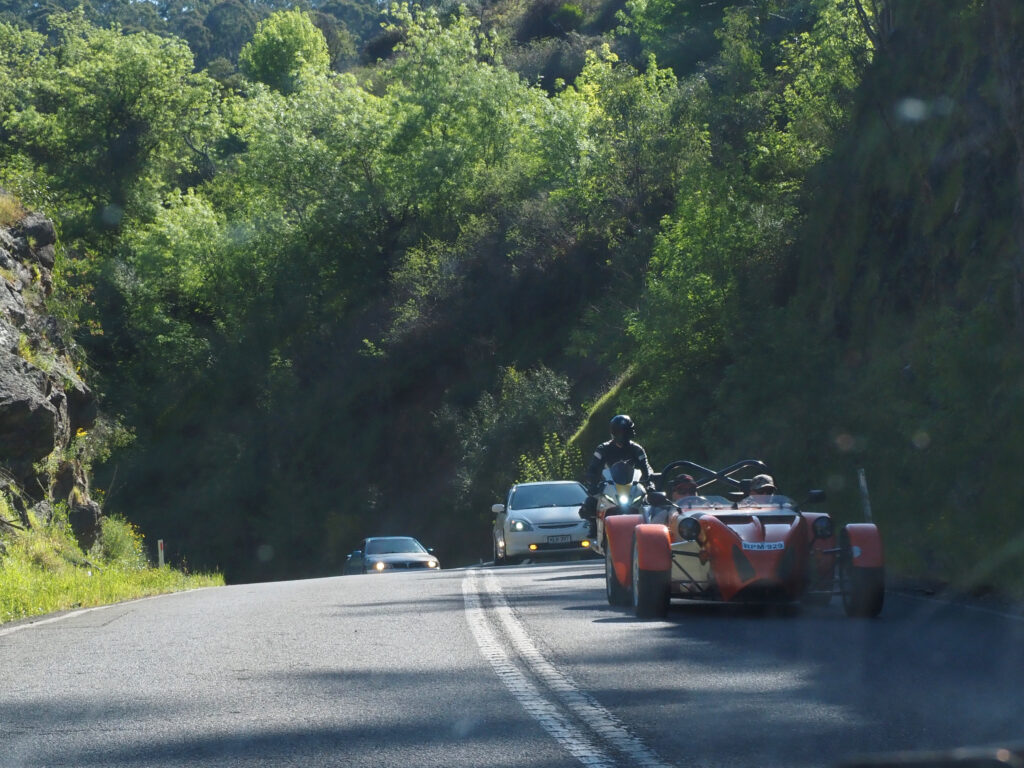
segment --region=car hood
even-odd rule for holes
[[[521,519],[536,525],[564,523],[580,523],[579,510],[579,505],[573,506],[549,507],[525,509],[509,510],[508,519]]]
[[[771,542],[786,541],[799,524],[800,518],[790,510],[752,508],[713,515],[723,523],[744,542]]]
[[[387,553],[389,554],[371,555],[366,555],[365,559],[368,564],[379,561],[387,563],[402,562],[426,562],[432,560],[437,561],[437,559],[433,554],[425,553]]]

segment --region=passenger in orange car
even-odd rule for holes
[[[668,495],[673,504],[684,498],[696,496],[698,492],[696,484],[692,476],[688,474],[683,474],[675,477],[668,485]],[[650,522],[659,522],[666,525],[673,507],[652,507],[650,513]]]
[[[670,484],[669,489],[669,494],[670,498],[673,503],[685,497],[697,495],[697,487],[693,477],[688,474],[682,474],[674,478]]]
[[[750,489],[750,495],[773,495],[778,492],[773,479],[769,474],[759,474],[752,479]]]

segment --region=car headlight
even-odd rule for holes
[[[816,538],[821,539],[830,539],[833,535],[833,529],[832,520],[828,517],[819,517],[814,520],[813,527],[813,532]]]
[[[693,517],[681,517],[678,523],[678,530],[680,537],[683,541],[693,541],[697,540],[701,532],[701,527],[699,521]]]
[[[379,562],[374,563],[373,568],[378,571],[383,571],[386,567],[386,563],[382,561],[377,561]]]
[[[524,520],[513,519],[509,521],[509,527],[511,531],[518,532],[529,531],[533,530],[532,524]]]
[[[437,568],[439,563],[435,560],[429,560],[427,563],[427,567],[430,568]]]

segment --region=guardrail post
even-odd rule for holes
[[[164,540],[160,538],[157,542],[158,554],[158,567],[163,568],[164,566]]]

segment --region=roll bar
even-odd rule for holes
[[[657,487],[664,492],[668,491],[667,484],[672,478],[670,474],[682,469],[687,469],[693,472],[698,489],[711,485],[719,480],[740,489],[741,481],[731,476],[745,469],[755,468],[761,473],[768,473],[768,469],[763,461],[752,459],[743,459],[720,470],[713,470],[688,460],[677,460],[666,465],[661,471],[657,479]]]

